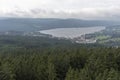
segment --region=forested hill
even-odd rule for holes
[[[77,45],[66,40],[61,40],[45,38],[35,37],[7,36],[0,36],[0,80],[120,80],[120,48],[112,48],[102,47],[96,46],[98,47],[86,46],[82,45]]]
[[[59,19],[55,18],[57,19],[49,18],[41,19],[37,18],[39,19],[31,18],[5,18],[5,19],[3,18],[1,19],[0,20],[0,31],[8,31],[12,30],[19,31],[33,31],[47,29],[57,28],[61,28],[76,27],[83,27],[98,26],[102,26],[115,25],[120,23],[113,21],[112,21],[92,20],[88,20],[72,19]]]

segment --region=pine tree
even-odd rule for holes
[[[66,75],[66,76],[65,80],[80,80],[80,78],[79,71],[77,70],[75,70],[70,67]]]
[[[113,69],[112,68],[109,72],[108,77],[107,75],[107,80],[120,80],[120,74],[118,73],[119,72]]]
[[[56,80],[56,71],[53,63],[49,63],[48,66],[47,73],[48,71],[48,80]]]

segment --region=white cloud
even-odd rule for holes
[[[0,16],[5,17],[27,17],[44,18],[73,18],[90,19],[119,19],[120,15],[120,1],[118,0],[0,0]]]

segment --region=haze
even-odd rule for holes
[[[118,0],[0,0],[0,17],[10,17],[31,18],[71,18],[88,19],[100,19],[115,20],[119,20],[120,14],[120,1]]]

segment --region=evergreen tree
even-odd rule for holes
[[[56,75],[57,76],[55,68],[53,63],[48,63],[48,70],[47,68],[48,76],[48,80],[56,80],[57,79]]]
[[[80,80],[80,75],[78,70],[75,70],[70,67],[66,75],[66,76],[65,80]]]

